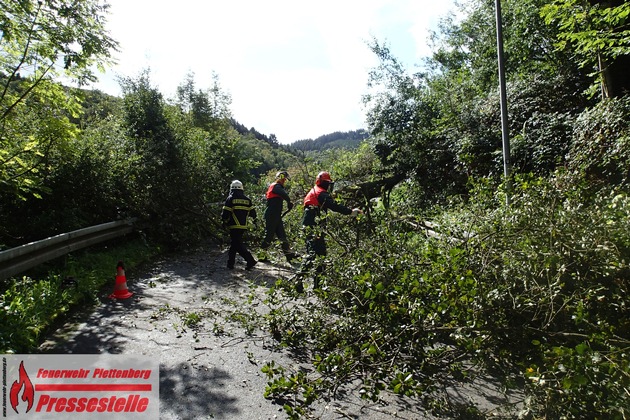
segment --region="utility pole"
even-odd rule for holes
[[[502,19],[500,0],[495,0],[496,18],[497,49],[498,55],[498,65],[500,88],[501,118],[503,149],[504,171],[506,194],[506,201],[508,205],[510,204],[511,186],[510,161],[510,150],[509,133],[506,89],[505,72],[503,46]]]

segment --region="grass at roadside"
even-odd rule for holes
[[[61,322],[76,310],[97,303],[103,287],[112,286],[118,260],[123,260],[128,271],[160,254],[161,249],[138,238],[121,244],[91,248],[70,254],[43,269],[41,267],[28,276],[14,277],[0,282],[0,304],[3,309],[0,313],[0,353],[30,353],[34,351],[50,329]]]

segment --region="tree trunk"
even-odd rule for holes
[[[599,54],[599,69],[602,74],[602,98],[620,97],[630,93],[630,55],[621,55],[613,59],[606,59]],[[627,0],[589,0],[591,5],[599,5],[603,8],[609,8],[621,6]]]
[[[606,95],[603,97],[620,97],[630,93],[630,55],[621,55],[602,68],[603,74],[603,82]]]
[[[372,198],[381,197],[385,206],[388,207],[389,201],[389,194],[395,186],[407,178],[407,174],[397,174],[390,177],[371,182],[367,182],[359,184],[348,186],[341,189],[338,192],[350,195],[359,202],[369,202]]]

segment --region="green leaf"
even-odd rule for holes
[[[587,344],[583,343],[580,343],[575,347],[576,351],[579,355],[583,355],[589,348]]]

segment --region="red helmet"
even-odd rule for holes
[[[331,177],[329,172],[323,171],[318,174],[316,180],[316,185],[321,186],[324,182],[331,183],[332,181]]]

